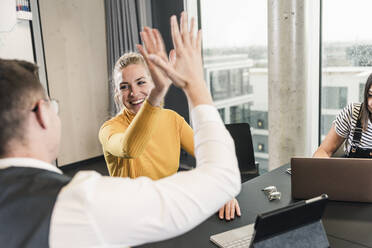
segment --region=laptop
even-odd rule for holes
[[[360,202],[372,202],[372,159],[346,158],[299,158],[291,158],[291,177],[292,197],[295,199],[308,199],[317,195],[323,194],[327,194],[330,200]]]
[[[311,223],[320,223],[323,235],[319,235],[320,231],[314,240],[320,240],[327,244],[323,247],[327,247],[328,241],[321,222],[321,218],[326,204],[327,194],[304,201],[300,201],[279,209],[264,213],[257,216],[255,223],[214,235],[210,236],[210,240],[219,247],[224,248],[251,247],[263,242],[274,237],[282,236],[292,230],[303,228]],[[293,242],[297,242],[300,243],[300,247],[303,245],[302,240],[296,238],[296,234],[292,233],[288,236],[282,238],[288,242],[288,237],[291,237]],[[275,242],[279,247],[285,244],[281,244],[276,240],[270,240],[270,242]],[[292,244],[291,247],[296,245]]]

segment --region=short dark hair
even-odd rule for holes
[[[4,156],[8,153],[9,143],[12,140],[24,141],[25,133],[24,131],[26,118],[34,106],[31,106],[39,100],[45,97],[45,93],[38,77],[38,67],[34,64],[25,61],[17,60],[10,60],[0,59],[0,157]]]

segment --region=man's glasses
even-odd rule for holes
[[[51,106],[57,115],[59,112],[59,105],[58,100],[54,99],[44,99],[47,101],[51,104]],[[38,108],[38,105],[37,105],[31,110],[34,112],[36,112]]]

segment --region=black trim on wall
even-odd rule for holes
[[[48,79],[48,75],[46,61],[45,54],[44,41],[42,27],[41,21],[41,17],[39,5],[39,0],[36,0],[37,4],[37,9],[39,18],[39,22],[38,24],[40,28],[40,33],[42,45],[42,49],[43,53],[42,56],[43,56],[45,72],[46,82],[47,89],[46,90],[48,94],[48,96],[50,96],[49,85]]]
[[[197,7],[198,23],[198,29],[200,30],[202,26],[201,20],[202,22],[201,13],[201,4],[200,0],[198,0],[197,3]]]
[[[32,24],[32,21],[29,21],[29,25],[31,33],[31,37],[33,52],[33,57],[34,63],[37,63],[36,56],[36,51],[34,37],[34,32]]]
[[[320,147],[321,141],[321,119],[322,99],[322,75],[322,22],[323,18],[322,17],[323,13],[322,6],[323,1],[321,0],[320,1],[320,13],[319,32],[319,108],[318,112],[319,116],[318,123],[318,144]]]
[[[163,37],[167,52],[168,53],[173,47],[170,29],[170,17],[175,14],[179,17],[184,8],[183,0],[164,0],[160,1],[152,1],[152,19],[153,27],[159,29],[159,30]],[[185,118],[186,121],[189,122],[189,112],[187,100],[186,96],[182,90],[172,85],[169,90],[165,98],[165,108],[171,109],[175,111]]]
[[[170,29],[170,17],[173,15],[177,15],[178,19],[179,19],[181,13],[184,9],[184,5],[183,0],[169,0],[155,1],[153,0],[151,4],[152,14],[152,21],[153,27],[158,29],[162,35],[164,40],[165,46],[168,54],[173,47]],[[178,88],[173,85],[172,84],[165,98],[164,107],[175,111],[179,114],[190,124],[189,113],[189,109],[187,100],[186,96],[182,90]],[[195,166],[195,162],[194,158],[182,150],[180,159],[182,164],[183,163],[191,166]]]

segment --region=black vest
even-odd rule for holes
[[[69,182],[72,178],[50,171],[36,168],[16,167],[10,167],[5,169],[0,169],[0,247],[49,247],[49,233],[51,216],[57,196],[61,188]]]

